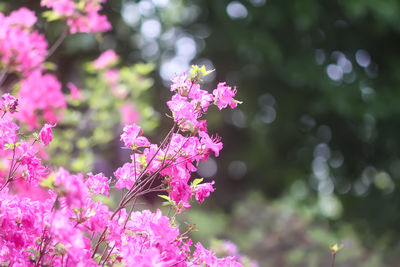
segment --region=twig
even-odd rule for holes
[[[0,73],[0,87],[4,81],[5,80],[8,69],[9,68],[5,67],[4,68]]]
[[[66,26],[64,30],[62,33],[56,41],[48,51],[48,52],[45,58],[47,60],[56,50],[62,43],[68,35],[68,29]]]

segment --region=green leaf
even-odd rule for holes
[[[134,65],[133,70],[139,74],[140,75],[147,75],[153,71],[154,69],[154,64],[152,63],[145,63],[147,64],[141,63],[139,63]]]
[[[45,11],[42,13],[42,17],[46,19],[49,23],[50,22],[60,19],[60,15],[54,11],[52,10],[47,10],[49,11]]]
[[[100,263],[101,257],[102,256],[97,254],[94,258],[94,261],[98,263]]]
[[[31,253],[36,256],[38,256],[39,252],[32,249],[26,249],[28,250],[23,250],[30,253]]]
[[[36,132],[32,132],[34,133],[32,134],[35,140],[40,140],[40,134]]]
[[[18,142],[14,144],[12,143],[6,143],[4,146],[4,150],[8,150],[9,149],[13,150],[14,149],[21,144],[19,143],[21,142]]]
[[[85,6],[85,1],[79,1],[76,7],[78,8],[76,9],[83,10],[84,10]]]
[[[51,62],[44,62],[44,65],[47,70],[53,71],[57,69],[57,65],[55,63]]]
[[[65,255],[67,252],[64,245],[61,243],[57,243],[54,247],[58,253],[62,254],[60,255]]]
[[[192,78],[201,80],[204,77],[209,74],[213,72],[215,70],[209,70],[207,71],[205,66],[204,65],[200,67],[197,65],[192,65],[192,67],[190,71]]]
[[[158,195],[159,197],[164,199],[168,201],[169,203],[171,201],[170,197],[165,195]]]
[[[51,189],[54,189],[53,182],[55,177],[54,174],[55,173],[51,173],[46,179],[42,180],[42,183],[41,181],[40,186]]]
[[[192,183],[192,186],[195,187],[196,185],[201,183],[204,179],[205,178],[199,178],[195,179]]]
[[[10,143],[6,143],[4,146],[4,150],[13,149],[14,145],[15,144]]]
[[[337,243],[331,246],[330,247],[332,253],[335,254],[340,251],[343,247],[344,246],[343,244],[339,245]]]

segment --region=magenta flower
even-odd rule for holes
[[[52,7],[55,12],[60,15],[65,16],[71,16],[75,12],[76,6],[76,5],[73,0],[42,0],[41,3],[42,6]]]
[[[140,127],[135,124],[131,124],[133,125],[126,125],[123,130],[123,133],[120,140],[124,142],[125,146],[130,148],[137,147],[149,146],[151,144],[150,143],[146,137],[140,136],[142,135],[142,131]]]
[[[217,88],[213,90],[214,100],[214,104],[216,104],[220,110],[227,107],[229,105],[232,109],[236,107],[239,102],[233,98],[236,94],[236,89],[237,88],[233,89],[229,86],[227,86],[225,82],[220,82],[217,87]]]
[[[172,190],[170,194],[171,199],[175,201],[178,205],[182,205],[183,208],[188,209],[192,206],[189,204],[189,200],[191,197],[191,192],[190,187],[184,180],[178,179],[176,179],[170,183]]]
[[[36,21],[35,13],[25,8],[20,9],[12,12],[9,16],[5,16],[0,12],[0,65],[7,66],[8,72],[18,72],[28,76],[34,69],[40,68],[45,59],[47,52],[47,43],[43,35],[34,30],[33,26]]]
[[[3,94],[1,98],[1,104],[0,109],[4,111],[5,112],[15,113],[18,105],[18,99],[7,93],[5,94]]]
[[[62,112],[66,106],[65,96],[62,94],[61,85],[57,78],[53,75],[49,74],[44,74],[40,71],[35,71],[25,79],[21,81],[21,88],[18,93],[19,101],[19,112],[15,115],[20,121],[28,124],[28,128],[31,130],[38,127],[38,113],[43,115],[44,120],[49,123],[56,123],[62,116]]]
[[[19,128],[12,120],[11,118],[6,116],[0,120],[0,137],[1,135],[0,142],[0,149],[3,150],[4,145],[7,144],[13,144],[17,142],[17,131]]]
[[[177,76],[171,79],[172,83],[170,87],[170,91],[176,91],[181,95],[185,96],[188,92],[191,87],[192,84],[185,72],[182,76]]]
[[[205,183],[197,185],[195,189],[195,197],[198,202],[203,202],[204,200],[204,198],[209,197],[211,192],[214,192],[215,188],[214,190],[213,186],[215,182],[213,181],[210,183]]]
[[[93,63],[94,68],[97,70],[99,70],[104,69],[113,65],[118,61],[118,57],[116,53],[112,50],[111,49],[102,53]]]
[[[46,146],[53,140],[52,129],[50,129],[56,126],[56,125],[45,124],[41,130],[40,133],[40,139],[42,143]]]
[[[188,101],[187,97],[184,97],[178,94],[175,94],[170,101],[167,102],[167,104],[172,113],[174,120],[174,121],[178,122],[181,127],[186,129],[195,128],[193,127],[198,124],[197,119],[199,117],[200,113],[199,111],[195,109],[194,105]]]
[[[90,33],[103,32],[107,31],[111,29],[111,24],[107,20],[106,16],[98,14],[101,9],[101,3],[106,2],[103,0],[87,0],[78,3],[83,3],[83,5],[79,4],[79,5],[72,0],[42,0],[40,5],[53,9],[54,12],[62,18],[60,19],[66,20],[67,24],[70,28],[70,33],[75,34],[73,33],[81,32]]]
[[[140,167],[138,163],[125,163],[122,167],[118,168],[114,173],[115,177],[118,179],[115,185],[116,188],[120,190],[120,189],[124,188],[129,189],[135,184],[136,180],[136,179],[140,174],[139,169],[140,171]],[[135,172],[135,165],[136,164],[136,175]]]
[[[72,175],[66,170],[61,167],[55,174],[54,180],[54,184],[59,193],[62,195],[65,202],[69,207],[78,208],[82,207],[86,202],[88,195],[89,191],[83,180],[83,174]]]
[[[98,194],[104,194],[108,196],[109,196],[109,185],[108,178],[102,173],[101,173],[94,175],[91,173],[89,173],[88,176],[87,181],[86,179],[85,183],[87,186],[93,193]]]
[[[37,19],[34,13],[30,10],[24,7],[12,12],[11,13],[8,18],[8,21],[10,25],[17,25],[23,27],[29,28],[33,26],[36,23]]]
[[[66,84],[68,85],[67,86],[70,90],[70,95],[71,99],[78,99],[78,100],[82,99],[82,94],[74,83],[70,82]]]
[[[214,152],[216,157],[220,156],[219,155],[219,152],[223,147],[222,141],[221,143],[219,137],[212,138],[205,132],[199,132],[199,136],[202,138],[200,140],[206,150],[206,154],[208,154],[208,150],[209,152],[210,150]]]
[[[130,124],[138,122],[140,118],[140,114],[130,103],[126,102],[120,108],[121,117],[123,125],[124,124]]]

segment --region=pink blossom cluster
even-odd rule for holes
[[[18,132],[19,128],[17,124],[15,124],[11,115],[11,111],[4,102],[12,103],[18,103],[16,99],[8,94],[4,94],[1,99],[7,99],[8,102],[4,101],[0,108],[3,113],[0,122],[0,165],[6,168],[0,167],[0,177],[6,177],[6,179],[0,179],[0,185],[2,188],[12,181],[23,181],[26,183],[33,185],[38,185],[40,178],[48,172],[41,162],[41,158],[37,155],[38,151],[30,142],[19,138],[20,133]],[[50,140],[52,135],[50,131],[43,135],[45,139]]]
[[[38,33],[33,27],[37,19],[34,13],[26,8],[19,8],[21,9],[11,12],[8,17],[1,13],[0,14],[0,66],[8,68],[4,70],[0,69],[0,71],[11,72],[17,72],[26,75],[30,74],[35,69],[40,68],[47,54],[47,42],[42,34]]]
[[[245,266],[252,267],[258,267],[258,265],[257,261],[249,259],[247,256],[240,254],[238,247],[232,242],[228,240],[221,240],[213,239],[211,242],[211,250],[217,255],[221,257],[224,257],[235,256],[237,261],[241,262],[245,262]]]
[[[125,146],[132,150],[131,161],[126,163],[114,172],[115,179],[100,174],[73,174],[63,168],[53,171],[42,165],[37,145],[49,146],[53,138],[52,129],[55,125],[45,124],[33,140],[27,141],[19,131],[19,127],[13,121],[14,115],[25,110],[17,105],[24,102],[6,94],[2,96],[0,104],[0,161],[0,185],[0,263],[10,266],[109,266],[117,264],[124,266],[242,266],[236,255],[228,255],[219,259],[213,251],[205,249],[200,243],[193,245],[188,235],[195,227],[191,225],[188,230],[182,233],[171,218],[162,214],[160,210],[153,212],[148,210],[134,211],[136,198],[151,192],[160,192],[176,215],[189,208],[192,198],[201,203],[215,190],[214,181],[202,183],[202,179],[192,179],[192,175],[197,169],[198,162],[206,160],[212,153],[217,157],[223,146],[219,138],[211,137],[208,133],[205,120],[199,120],[212,102],[218,104],[219,100],[200,88],[199,81],[196,77],[180,77],[188,87],[179,89],[168,103],[173,114],[174,124],[169,132],[160,144],[153,144],[144,136],[140,127],[135,124],[125,126],[121,138]],[[114,186],[123,193],[120,203],[113,211],[98,199],[110,197],[110,188]],[[176,81],[170,88],[179,86]],[[230,90],[225,87],[217,90]],[[170,105],[174,100],[177,105]]]
[[[200,119],[211,104],[215,103],[219,108],[228,106],[235,107],[238,102],[233,98],[236,92],[221,82],[214,91],[214,96],[201,88],[197,77],[189,77],[185,75],[172,79],[171,91],[176,92],[167,103],[175,123],[163,144],[159,145],[150,143],[148,139],[142,135],[141,128],[135,124],[125,126],[121,139],[128,148],[132,149],[133,153],[131,157],[133,163],[126,163],[114,173],[118,180],[115,186],[119,189],[125,188],[134,193],[146,185],[144,181],[150,181],[158,178],[162,180],[161,190],[167,190],[169,198],[179,211],[190,208],[190,199],[194,196],[197,201],[201,202],[214,191],[213,182],[200,184],[190,184],[192,173],[197,171],[196,165],[201,161],[206,161],[212,153],[217,157],[223,145],[219,137],[213,137],[208,134],[206,121]],[[137,153],[139,149],[143,149],[141,153]]]
[[[8,17],[0,12],[0,89],[4,85],[4,81],[8,74],[14,73],[18,74],[19,92],[18,90],[19,111],[15,116],[22,122],[28,125],[29,129],[38,128],[44,122],[55,123],[62,117],[62,113],[66,106],[65,98],[61,90],[61,84],[55,76],[50,74],[44,74],[44,69],[42,65],[45,60],[47,53],[47,43],[43,35],[38,33],[34,28],[37,19],[34,13],[26,8],[19,8],[21,9],[11,12]],[[9,105],[8,111],[15,114],[15,108]]]
[[[128,92],[125,88],[120,86],[121,78],[121,70],[115,67],[119,60],[119,58],[115,51],[110,49],[102,53],[93,63],[93,68],[97,71],[104,75],[105,81],[110,88],[111,93],[117,98],[122,99],[126,98]],[[131,102],[127,101],[120,107],[121,120],[123,124],[131,124],[135,123],[140,120],[140,113]]]
[[[19,112],[15,115],[19,120],[27,125],[31,129],[37,128],[41,125],[40,120],[53,124],[58,122],[62,117],[63,112],[66,107],[66,101],[61,89],[61,84],[55,76],[50,74],[44,74],[40,71],[38,69],[20,82],[21,86],[20,90],[18,92],[19,104]]]
[[[70,29],[70,33],[74,34],[78,32],[90,33],[103,32],[107,31],[111,29],[111,25],[108,21],[105,15],[100,15],[99,12],[102,9],[101,4],[105,2],[105,0],[83,0],[79,1],[69,0],[42,0],[41,5],[52,9],[55,13],[57,15],[66,21]]]
[[[119,58],[115,51],[110,49],[102,53],[93,63],[93,68],[98,71],[104,75],[105,82],[110,86],[111,93],[116,97],[121,99],[126,98],[127,94],[126,90],[120,90],[119,86],[121,79],[121,73],[120,69],[114,67],[119,62]]]
[[[197,78],[191,78],[184,74],[183,76],[179,76],[172,79],[171,91],[177,92],[167,104],[172,113],[174,119],[182,129],[188,130],[192,132],[198,131],[203,132],[203,138],[209,140],[205,133],[208,132],[203,130],[204,121],[199,121],[199,119],[207,110],[211,103],[217,105],[220,110],[229,106],[234,109],[240,102],[233,98],[236,93],[236,89],[233,89],[224,82],[219,83],[216,89],[213,90],[213,94],[208,93],[207,91],[200,88],[200,84],[195,82],[199,79]]]
[[[0,110],[3,111],[4,114],[8,112],[12,113],[11,114],[15,113],[18,105],[18,99],[7,93],[0,98]]]
[[[104,52],[93,62],[94,69],[99,70],[106,69],[106,68],[114,66],[117,62],[119,58],[118,57],[114,50],[108,50]]]
[[[197,243],[194,247],[188,235],[195,228],[191,226],[182,234],[175,224],[174,216],[189,208],[192,201],[202,202],[215,190],[213,181],[205,182],[201,179],[192,177],[200,161],[206,161],[211,154],[218,157],[222,146],[219,137],[208,134],[206,121],[202,117],[212,103],[220,109],[229,106],[234,109],[239,102],[233,98],[237,91],[221,82],[211,94],[200,88],[201,77],[207,73],[204,67],[191,70],[192,78],[185,74],[172,80],[171,91],[176,92],[167,104],[171,111],[174,125],[160,144],[151,143],[144,135],[139,125],[134,124],[135,116],[132,106],[124,105],[126,121],[133,123],[125,126],[120,140],[132,151],[131,160],[116,170],[113,177],[107,177],[101,173],[75,174],[61,167],[54,169],[43,164],[43,147],[51,145],[53,138],[52,130],[61,118],[67,103],[61,89],[61,84],[54,75],[45,73],[42,66],[47,54],[47,41],[32,28],[36,22],[35,14],[24,7],[7,16],[0,14],[0,87],[9,73],[16,72],[19,78],[18,99],[9,94],[3,94],[0,99],[0,265],[11,266],[110,266],[114,265],[133,266],[242,266],[236,253],[219,259],[216,254]],[[52,9],[53,14],[67,21],[71,33],[107,31],[111,28],[105,16],[99,14],[103,0],[42,0],[41,5]],[[122,99],[125,95],[116,89],[120,76],[119,70],[111,69],[119,59],[113,50],[108,50],[93,63],[96,71],[103,71],[113,93]],[[173,218],[163,215],[161,211],[134,211],[137,198],[152,192],[158,192],[174,212]],[[110,189],[114,187],[121,192],[122,198],[118,206],[113,210],[100,200],[110,198]],[[41,128],[40,133],[23,133],[15,119],[27,125],[29,130]],[[81,99],[82,95],[74,84],[68,83],[72,98]]]

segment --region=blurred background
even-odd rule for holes
[[[55,72],[63,84],[84,75],[84,63],[93,60],[104,50],[114,49],[120,57],[120,64],[126,66],[138,63],[154,63],[142,73],[152,82],[146,83],[146,101],[154,110],[147,109],[145,117],[155,120],[144,129],[154,142],[164,136],[172,122],[165,118],[166,108],[165,102],[170,96],[168,88],[171,78],[188,70],[193,63],[217,70],[206,80],[205,88],[212,90],[220,80],[239,87],[237,98],[244,102],[237,109],[208,113],[209,126],[222,137],[224,148],[220,156],[199,166],[198,176],[206,178],[215,178],[217,190],[207,202],[182,216],[182,222],[196,222],[199,232],[194,232],[194,238],[209,243],[212,237],[231,240],[239,245],[241,252],[258,261],[261,266],[328,266],[331,257],[329,246],[337,242],[345,245],[337,257],[337,266],[400,266],[399,246],[400,228],[400,55],[400,2],[393,0],[336,0],[330,1],[314,0],[292,1],[262,0],[219,1],[193,0],[109,0],[103,8],[113,26],[113,30],[98,36],[81,34],[69,36],[50,60],[59,65]],[[128,156],[119,151],[118,134],[122,128],[112,126],[106,144],[92,149],[99,156],[91,160],[95,170],[110,175]],[[2,0],[0,10],[5,13],[24,5],[36,11],[43,11],[38,0]],[[51,42],[57,38],[62,26],[56,23],[49,26],[43,23],[42,30]],[[86,169],[82,163],[75,166],[76,170]],[[86,85],[77,83],[85,90]]]

